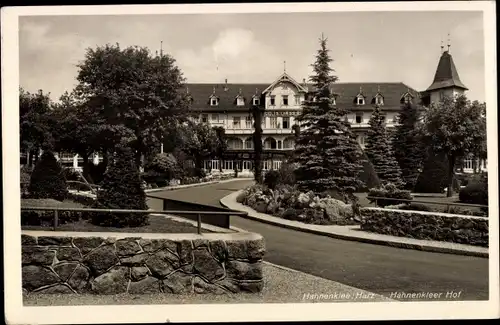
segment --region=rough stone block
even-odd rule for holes
[[[60,281],[59,277],[55,273],[49,269],[41,266],[29,265],[31,266],[24,266],[22,269],[22,287],[30,291],[34,290],[41,287],[59,283]]]
[[[189,264],[193,262],[193,257],[192,253],[193,249],[192,242],[189,240],[183,240],[178,242],[178,254],[180,258],[180,263],[184,265],[185,264]]]
[[[134,266],[138,266],[143,265],[147,262],[146,261],[150,255],[147,253],[142,253],[132,256],[124,257],[120,258],[120,263],[121,265]]]
[[[102,238],[96,237],[78,237],[73,239],[73,244],[80,249],[83,254],[87,254],[87,253],[100,246],[104,241]]]
[[[198,249],[193,251],[194,259],[194,268],[196,271],[198,273],[208,280],[211,281],[222,278],[225,274],[224,269],[221,264],[215,260],[215,258],[211,255],[207,249]]]
[[[37,245],[37,238],[33,236],[25,235],[21,235],[21,244],[24,245],[28,246],[31,245]]]
[[[91,270],[94,275],[97,276],[101,274],[107,270],[114,265],[116,265],[119,261],[118,257],[116,256],[114,247],[108,245],[106,246],[102,246],[96,249],[89,254],[85,257],[84,262]]]
[[[55,272],[56,272],[63,282],[66,282],[73,273],[75,270],[79,265],[79,263],[75,262],[70,262],[68,263],[60,263],[54,266],[53,268]]]
[[[59,284],[52,286],[41,289],[36,291],[37,293],[42,294],[71,294],[75,293],[71,288],[64,284]]]
[[[177,294],[184,293],[193,293],[193,276],[182,272],[177,272],[170,274],[167,278],[162,281],[163,287],[163,292],[168,293],[173,293]]]
[[[116,250],[118,255],[121,256],[128,256],[136,254],[141,251],[141,247],[139,245],[135,240],[123,239],[122,240],[118,240],[116,243]]]
[[[247,247],[247,241],[227,240],[229,241],[226,241],[228,256],[229,259],[246,259],[248,258]]]
[[[211,253],[215,258],[221,262],[225,261],[227,258],[228,253],[227,250],[226,243],[222,240],[216,240],[210,242],[210,249]]]
[[[133,281],[138,281],[148,276],[148,271],[147,267],[140,266],[138,267],[131,267],[131,277]]]
[[[252,260],[258,260],[263,258],[266,250],[265,247],[265,242],[264,238],[260,238],[260,239],[253,240],[249,240],[246,245],[247,249],[248,258]]]
[[[79,265],[73,273],[67,282],[72,288],[78,292],[81,292],[87,285],[88,287],[88,282],[90,275],[90,273],[88,269],[82,265]]]
[[[125,267],[118,266],[109,270],[109,271],[95,278],[91,285],[92,285],[92,292],[98,294],[115,294],[126,293],[128,285],[129,279],[129,268]]]
[[[79,250],[77,248],[71,247],[63,247],[59,248],[56,255],[58,260],[61,261],[65,260],[72,261],[79,261],[83,258],[82,257]]]
[[[160,291],[160,281],[157,279],[153,277],[147,277],[137,282],[131,282],[128,291],[129,294],[140,294],[155,293],[159,293]]]
[[[227,276],[234,279],[239,280],[259,280],[263,278],[262,269],[262,262],[249,263],[247,262],[233,260],[226,263],[226,268]]]
[[[171,273],[179,267],[179,261],[178,257],[166,250],[162,251],[159,251],[152,255],[147,259],[146,264],[152,273],[154,275],[161,279],[162,278]]]
[[[193,276],[186,274],[182,272],[176,272],[171,274],[167,278],[162,281],[163,289],[165,293],[181,294],[186,293],[193,293]]]
[[[38,238],[38,245],[43,246],[71,246],[71,237],[61,236],[62,237],[48,236],[41,236],[39,237]]]
[[[237,284],[239,287],[241,292],[245,292],[256,293],[262,292],[262,291],[264,287],[264,282],[263,280],[260,280],[256,281],[238,281]]]
[[[193,286],[195,294],[196,293],[203,294],[207,293],[218,294],[224,294],[229,292],[220,286],[210,283],[205,282],[204,280],[198,277],[195,277],[193,281]]]
[[[199,239],[195,239],[192,241],[193,245],[193,249],[197,249],[202,247],[207,248],[209,247],[209,240],[202,238],[197,238]]]
[[[30,264],[51,265],[54,261],[55,251],[50,250],[46,247],[28,246],[22,246],[22,264]]]

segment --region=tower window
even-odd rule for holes
[[[288,95],[283,95],[283,104],[284,106],[288,106]]]
[[[356,123],[358,124],[362,123],[363,118],[363,114],[361,113],[357,113],[356,116]]]
[[[253,99],[253,104],[254,106],[258,106],[260,103],[260,102],[259,98],[255,97]]]
[[[276,96],[272,95],[270,97],[270,105],[273,106],[275,105],[275,97]]]
[[[383,97],[381,96],[376,96],[375,99],[375,104],[378,105],[383,105]]]
[[[212,97],[210,101],[210,105],[213,106],[217,106],[218,104],[218,98],[214,97]]]
[[[360,96],[358,96],[357,99],[357,105],[363,105],[365,104],[365,100],[364,97]]]

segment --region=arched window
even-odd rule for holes
[[[277,149],[277,143],[275,139],[271,137],[269,137],[265,139],[264,144],[264,148],[267,149]]]
[[[243,141],[241,139],[235,138],[229,138],[227,144],[228,142],[228,148],[233,149],[243,149]]]
[[[293,149],[295,144],[295,142],[293,138],[285,138],[285,140],[283,142],[283,149]]]
[[[245,142],[245,149],[253,149],[254,145],[253,147],[253,139],[250,137],[246,139]]]

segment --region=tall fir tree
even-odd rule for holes
[[[398,125],[396,126],[392,141],[396,160],[397,160],[401,170],[403,180],[405,184],[405,189],[410,190],[414,190],[420,172],[423,166],[423,161],[425,154],[425,150],[422,145],[422,142],[418,135],[417,126],[419,119],[419,114],[416,106],[415,106],[410,103],[404,103],[400,112],[398,115],[397,120]]]
[[[105,174],[101,188],[97,193],[96,207],[103,209],[122,209],[147,210],[146,197],[142,184],[141,178],[137,168],[132,150],[124,144],[121,144],[115,148],[115,154]],[[148,224],[148,213],[135,213],[96,213],[92,215],[92,223],[98,225],[112,227],[140,227]]]
[[[401,171],[393,153],[386,131],[384,117],[381,111],[380,107],[376,106],[369,121],[370,127],[368,131],[365,149],[366,154],[368,158],[372,163],[380,181],[383,183],[392,183],[399,187],[404,186],[401,177]]]
[[[323,37],[320,40],[320,46],[316,58],[316,62],[312,65],[314,73],[310,78],[314,88],[304,102],[301,114],[296,118],[303,130],[297,135],[294,157],[294,161],[298,163],[298,167],[295,172],[297,184],[300,190],[321,193],[327,191],[334,191],[344,195],[346,200],[353,198],[353,193],[362,185],[359,176],[362,170],[362,153],[351,130],[350,123],[344,118],[348,111],[343,108],[334,105],[334,95],[330,87],[338,78],[330,73],[335,72],[330,66],[331,59],[326,45],[328,40]]]

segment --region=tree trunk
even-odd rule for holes
[[[223,171],[223,167],[222,169],[223,165],[223,160],[221,155],[219,158],[219,170],[221,174]]]
[[[448,183],[447,197],[452,197],[453,195],[453,190],[454,172],[454,168],[456,160],[456,157],[452,155],[451,155],[449,156],[448,157],[448,163],[449,167],[448,174]]]

